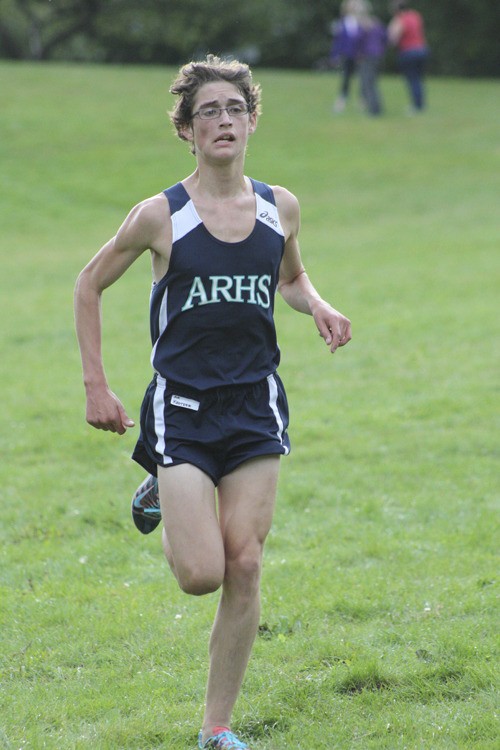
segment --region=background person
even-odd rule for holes
[[[365,2],[363,11],[360,16],[361,36],[359,46],[359,60],[358,65],[362,96],[368,113],[373,116],[379,116],[383,110],[383,105],[379,85],[379,75],[381,64],[387,45],[387,33],[384,23],[372,14],[371,3]]]
[[[409,8],[409,3],[404,0],[396,0],[390,5],[393,16],[388,27],[388,33],[389,41],[398,49],[398,65],[406,81],[411,103],[411,112],[421,112],[426,106],[424,86],[424,80],[425,66],[429,55],[425,35],[424,22],[422,16],[418,11]]]
[[[364,0],[343,0],[340,10],[341,18],[332,25],[333,38],[330,53],[330,59],[332,67],[339,67],[341,72],[340,92],[333,106],[334,112],[339,113],[344,112],[351,88],[351,83],[356,71],[359,54],[359,47],[361,35],[361,28],[358,16],[363,12]]]

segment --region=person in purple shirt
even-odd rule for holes
[[[344,0],[341,6],[341,18],[332,25],[333,40],[330,52],[330,59],[332,66],[340,68],[341,72],[341,78],[340,91],[333,107],[334,112],[341,113],[345,108],[349,96],[352,79],[356,71],[359,51],[359,45],[362,31],[360,26],[359,17],[363,11],[364,0]]]
[[[384,109],[378,83],[379,74],[381,62],[387,46],[387,32],[383,23],[371,13],[370,3],[365,2],[365,11],[360,17],[361,34],[358,49],[359,58],[358,64],[361,86],[361,92],[368,114],[375,116],[380,115]]]

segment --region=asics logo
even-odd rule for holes
[[[263,219],[274,227],[278,229],[278,221],[266,211],[264,211],[259,214],[259,218]]]

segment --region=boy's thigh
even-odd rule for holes
[[[235,552],[249,545],[263,545],[271,526],[274,512],[280,464],[280,455],[264,455],[244,462],[233,471],[222,478],[218,487],[219,511],[219,522],[226,549]]]
[[[192,464],[185,463],[168,467],[158,467],[159,492],[162,517],[168,541],[172,552],[176,567],[187,567],[196,568],[207,565],[223,569],[224,561],[224,548],[216,508],[214,484],[208,475]]]

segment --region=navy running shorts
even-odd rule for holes
[[[208,475],[216,486],[221,478],[249,459],[270,454],[286,455],[291,451],[287,430],[289,420],[287,399],[281,379],[276,373],[255,384],[250,385],[228,386],[201,391],[171,382],[156,374],[147,389],[141,408],[140,424],[141,430],[132,458],[150,473],[157,476],[157,465],[166,467],[186,463],[196,466]]]

